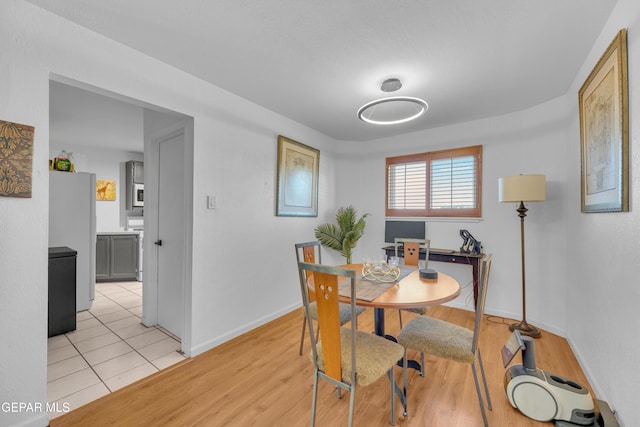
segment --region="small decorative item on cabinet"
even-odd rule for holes
[[[58,157],[54,157],[53,162],[50,162],[50,169],[67,172],[75,172],[75,169],[72,160],[73,153],[69,153],[64,150],[62,150]]]

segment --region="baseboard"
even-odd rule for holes
[[[291,312],[297,308],[300,308],[300,304],[293,304],[268,315],[229,331],[224,334],[207,341],[191,347],[191,355],[192,357],[207,351],[243,334]]]
[[[566,331],[562,330],[555,326],[533,319],[527,319],[530,323],[538,328],[549,332],[564,338],[566,338]],[[501,317],[507,319],[513,319],[518,322],[522,314],[509,312],[499,310],[495,310],[485,307],[485,315]],[[444,305],[469,311],[473,310],[471,305],[462,304],[454,301],[444,304]]]
[[[23,409],[23,413],[20,415],[24,415],[25,419],[12,421],[6,419],[3,421],[8,421],[9,425],[16,427],[40,427],[49,425],[49,417],[48,413],[44,412],[35,413],[27,414]],[[47,404],[46,403],[42,403],[43,407]],[[34,415],[27,418],[25,418],[29,415]],[[3,417],[7,416],[6,413]]]
[[[567,341],[571,349],[584,373],[593,391],[598,399],[607,401],[607,396],[605,396],[603,388],[599,384],[596,377],[589,368],[589,366],[586,362],[582,354],[571,338],[567,338]]]

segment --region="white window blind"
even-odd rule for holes
[[[430,205],[431,209],[472,209],[476,207],[476,202],[475,198],[476,190],[476,162],[473,156],[448,158],[435,160],[431,162],[431,173],[430,180],[431,184],[430,201]]]
[[[387,158],[386,216],[431,216],[454,217],[481,217],[481,173],[482,145],[462,148]]]
[[[393,209],[424,209],[426,201],[426,161],[390,165],[388,172],[389,191],[388,192],[388,206]]]

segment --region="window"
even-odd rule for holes
[[[482,145],[462,148],[387,158],[386,163],[386,216],[412,217],[481,217]]]

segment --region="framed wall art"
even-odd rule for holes
[[[32,198],[32,167],[33,153],[34,127],[26,125],[0,120],[0,196],[8,197],[27,198]]]
[[[276,216],[299,216],[318,217],[318,195],[319,161],[320,151],[316,149],[280,135],[278,136]]]
[[[116,184],[115,180],[100,180],[96,179],[96,201],[116,201]]]
[[[629,146],[627,56],[626,30],[622,29],[618,33],[585,81],[579,92],[580,135],[581,139],[581,212],[620,212],[629,210],[629,173],[628,160]]]

